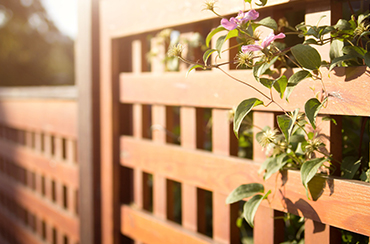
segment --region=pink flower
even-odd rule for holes
[[[253,9],[245,13],[243,11],[239,11],[239,13],[237,17],[235,18],[233,17],[228,20],[224,18],[221,20],[221,24],[224,28],[228,30],[232,30],[236,28],[237,26],[247,22],[251,20],[254,20],[258,18],[259,17],[259,13]]]
[[[280,33],[277,35],[272,34],[274,33],[270,33],[261,43],[259,46],[259,42],[256,41],[255,44],[247,45],[242,46],[241,48],[242,52],[246,53],[247,52],[259,51],[264,49],[270,45],[274,40],[279,39],[285,38],[285,34],[284,33]]]

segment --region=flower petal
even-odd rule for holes
[[[261,46],[255,44],[251,44],[249,45],[245,45],[241,47],[242,52],[244,53],[248,52],[259,51],[263,49]]]
[[[285,38],[285,34],[283,33],[279,33],[278,35],[274,35],[274,33],[270,33],[262,42],[261,44],[262,48],[265,48],[271,44],[274,40],[279,39]]]
[[[259,17],[259,13],[255,10],[253,9],[245,13],[244,18],[245,21],[254,20],[258,18]]]
[[[221,24],[225,29],[230,30],[232,30],[236,28],[237,26],[237,22],[236,24],[235,18],[230,18],[230,21],[224,18],[221,20]]]

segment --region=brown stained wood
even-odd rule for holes
[[[42,87],[38,86],[36,87],[0,87],[0,100],[11,99],[27,99],[31,100],[50,99],[56,100],[60,99],[69,100],[75,100],[77,97],[77,86],[46,86]]]
[[[253,235],[255,244],[279,243],[282,243],[284,240],[284,232],[285,226],[284,221],[282,218],[285,214],[265,206],[260,206],[257,211],[255,218],[254,234]]]
[[[227,225],[230,221],[231,214],[230,211],[230,206],[225,203],[227,195],[217,192],[213,192],[213,235],[215,240],[221,243],[228,243],[231,239],[231,228],[230,230],[231,225]],[[229,111],[225,110],[213,109],[212,112],[212,121],[213,125],[212,132],[212,137],[213,153],[217,155],[229,155],[230,142],[230,138]]]
[[[255,225],[253,231],[254,235],[254,241],[256,244],[273,243],[279,243],[284,241],[284,228],[283,230],[284,223],[281,221],[274,221],[274,218],[279,216],[278,212],[266,207],[261,207],[257,212],[255,216]],[[266,159],[266,155],[265,150],[259,143],[256,139],[256,135],[260,130],[260,128],[264,128],[265,126],[269,126],[272,130],[275,125],[275,114],[271,112],[266,112],[254,111],[253,116],[253,124],[259,127],[253,127],[253,159],[256,161],[263,161]]]
[[[100,124],[100,149],[101,157],[100,161],[101,175],[101,225],[102,243],[113,244],[119,243],[120,239],[119,232],[115,230],[119,229],[119,219],[118,215],[119,211],[119,187],[118,183],[119,175],[118,163],[119,151],[119,140],[118,136],[119,130],[119,112],[118,89],[119,57],[119,44],[118,40],[111,40],[107,32],[107,29],[103,27],[101,30],[100,41],[100,70],[101,74],[100,85],[100,113],[101,117]],[[100,26],[105,26],[104,18],[101,18]]]
[[[133,136],[137,138],[141,138],[143,135],[143,119],[142,105],[138,104],[133,104]]]
[[[78,187],[78,168],[73,165],[65,164],[60,162],[56,160],[52,160],[39,153],[37,153],[24,147],[13,144],[0,139],[0,153],[3,157],[8,159],[20,166],[25,168],[31,171],[36,171],[40,174],[48,175],[62,182],[64,182],[72,186]]]
[[[182,195],[182,225],[187,229],[196,233],[197,229],[197,190],[194,186],[183,183],[182,184],[182,189],[181,187]]]
[[[56,181],[55,185],[56,189],[55,188],[56,192],[56,202],[60,208],[64,208],[64,193],[63,186],[60,182]]]
[[[341,233],[339,229],[308,219],[306,219],[305,224],[305,243],[308,244],[315,244],[319,243],[326,244],[331,244],[342,243]]]
[[[104,25],[110,37],[120,37],[155,30],[167,28],[176,25],[180,25],[207,19],[215,18],[216,16],[209,11],[202,11],[204,8],[204,3],[196,0],[191,0],[184,2],[163,1],[160,5],[154,3],[148,0],[142,2],[142,8],[138,9],[135,4],[130,2],[126,3],[119,0],[111,0],[109,1],[102,1],[101,6],[101,13],[104,20]],[[217,11],[222,15],[234,14],[244,7],[241,2],[223,2],[217,5]],[[149,18],[139,22],[140,23],[133,23],[132,20],[143,12],[156,12],[155,18]],[[272,0],[267,2],[267,7],[290,2],[287,0]],[[258,6],[254,5],[253,8],[261,8]],[[126,23],[132,23],[129,25]]]
[[[146,73],[138,75],[125,73],[121,74],[121,85],[120,98],[122,102],[133,103],[156,103],[174,106],[190,106],[203,107],[224,108],[229,109],[237,105],[243,100],[252,97],[256,97],[268,102],[261,95],[246,86],[235,81],[218,71],[213,72],[195,72],[186,78],[184,73],[180,72],[176,73],[168,73],[159,75]],[[360,115],[367,116],[370,112],[368,101],[367,91],[370,87],[370,78],[363,67],[348,68],[346,72],[352,72],[353,79],[346,81],[344,76],[345,68],[334,69],[330,74],[330,79],[327,70],[322,70],[325,86],[330,95],[329,100],[328,107],[319,111],[324,114],[355,115]],[[314,93],[308,92],[312,86],[321,91],[320,82],[307,79],[299,84],[295,89],[289,99],[290,103],[279,99],[277,94],[274,96],[278,103],[283,106],[286,110],[293,110],[299,106],[302,112],[305,101],[314,97]],[[245,70],[231,70],[230,74],[243,80],[254,80],[251,71]],[[271,105],[266,108],[262,106],[256,108],[257,110],[272,111],[282,111],[278,107]],[[269,92],[261,84],[255,83],[256,87],[267,93]]]
[[[77,157],[76,146],[76,141],[71,139],[67,139],[66,142],[66,161],[69,163],[73,163],[73,164],[77,163],[76,161]]]
[[[45,199],[38,195],[33,194],[33,192],[21,185],[11,180],[7,177],[0,177],[0,191],[5,194],[13,201],[17,202],[22,205],[25,204],[30,212],[34,213],[38,218],[46,221],[55,223],[61,230],[63,230],[76,238],[80,237],[79,236],[79,223],[78,218],[66,214],[49,201],[45,201]]]
[[[159,219],[151,215],[144,212],[122,204],[121,211],[121,219],[123,224],[121,226],[121,232],[125,235],[129,236],[130,238],[138,240],[144,243],[159,244],[167,243],[170,244],[195,244],[216,243],[212,239],[200,234],[189,231],[181,227],[181,226],[170,221]]]
[[[138,169],[134,169],[134,194],[134,202],[136,206],[140,209],[144,208],[143,207],[143,175],[142,171]]]
[[[0,123],[16,128],[32,131],[44,131],[49,133],[53,133],[74,138],[77,138],[77,104],[75,101],[63,100],[18,100],[15,99],[11,100],[0,100]]]
[[[312,182],[312,187],[321,193],[318,201],[312,201],[307,199],[305,190],[301,182],[300,173],[296,171],[288,171],[281,175],[273,175],[265,183],[258,173],[260,164],[253,161],[224,156],[217,156],[210,153],[198,150],[190,150],[170,145],[161,145],[148,141],[137,140],[129,137],[121,137],[121,145],[125,145],[122,149],[125,153],[125,157],[121,159],[121,164],[130,167],[139,167],[148,172],[153,172],[178,181],[212,191],[227,194],[241,184],[256,182],[264,183],[266,191],[270,188],[275,194],[270,195],[271,207],[280,211],[288,211],[296,215],[304,216],[336,227],[343,228],[366,235],[370,235],[370,229],[367,221],[370,205],[366,204],[368,198],[369,184],[357,181],[345,180],[328,177],[315,177]],[[331,211],[326,211],[330,207]]]
[[[165,219],[166,217],[166,178],[156,172],[153,176],[153,213],[160,218]],[[153,141],[161,144],[166,142],[166,111],[164,106],[158,105],[153,105],[152,112],[153,123],[152,127]]]
[[[23,242],[21,243],[34,244],[41,244],[42,242],[35,234],[31,232],[31,230],[26,228],[16,219],[12,216],[10,215],[8,211],[1,207],[0,208],[0,219],[1,219],[0,223],[1,229],[6,231],[8,234],[13,236],[17,238],[17,240]],[[8,243],[6,242],[0,242],[3,243]]]
[[[195,186],[183,183],[182,183],[181,187],[182,193],[182,225],[187,229],[191,231],[197,231],[197,190]],[[180,125],[181,133],[180,131],[181,142],[181,146],[185,148],[192,149],[196,149],[196,109],[191,107],[180,107]]]
[[[63,158],[63,141],[61,137],[55,136],[54,139],[54,157],[59,160],[62,160]]]

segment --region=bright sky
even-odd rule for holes
[[[59,29],[61,31],[69,36],[74,39],[76,38],[77,32],[77,0],[41,0],[45,8],[55,24]]]

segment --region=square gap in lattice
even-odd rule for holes
[[[199,188],[197,188],[197,230],[198,232],[213,238],[213,195],[211,191],[209,191]]]
[[[169,143],[173,144],[180,145],[180,134],[181,130],[180,125],[180,107],[176,106],[167,106],[166,109],[166,129],[165,127],[166,133],[166,142]]]
[[[182,196],[181,183],[179,182],[167,179],[166,185],[167,195],[167,219],[168,219],[177,223],[180,224],[182,223]]]
[[[145,172],[143,172],[143,174],[142,181],[143,179],[142,185],[143,203],[143,209],[144,209],[150,212],[153,212],[153,175]]]
[[[196,108],[196,145],[198,149],[204,149],[202,150],[212,151],[212,109],[208,108]]]

